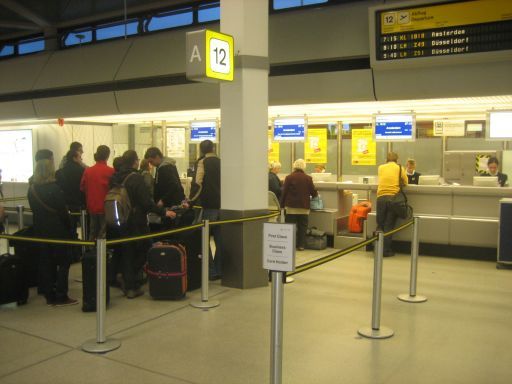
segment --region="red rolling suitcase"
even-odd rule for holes
[[[187,290],[187,257],[185,248],[179,244],[174,244],[156,243],[148,252],[147,264],[145,269],[148,277],[150,296],[156,299],[165,299],[178,300],[184,298]]]
[[[361,203],[354,205],[351,210],[349,217],[349,221],[348,225],[349,229],[349,232],[354,233],[363,233],[364,220],[366,220],[369,212],[371,211],[371,202],[361,202]]]

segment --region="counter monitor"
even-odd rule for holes
[[[484,187],[497,187],[499,186],[498,181],[498,177],[496,176],[474,176],[473,179],[473,186]]]
[[[512,110],[505,111],[503,110],[501,111],[492,111],[488,112],[487,117],[487,126],[486,139],[491,140],[508,140],[512,139]]]
[[[190,124],[190,142],[200,142],[207,139],[213,142],[217,142],[217,121],[192,121]]]
[[[307,123],[304,117],[298,118],[277,118],[273,120],[273,140],[277,142],[303,142],[305,139],[307,127]]]
[[[387,142],[398,141],[415,141],[415,114],[380,114],[378,115],[374,115],[373,120],[374,133],[375,141],[383,141]]]
[[[439,185],[440,183],[440,175],[420,175],[418,181],[418,185]]]
[[[311,177],[312,177],[314,183],[319,182],[327,182],[331,181],[332,175],[333,174],[329,173],[323,172],[325,173],[311,173]]]

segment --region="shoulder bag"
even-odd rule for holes
[[[394,195],[391,201],[391,207],[393,211],[398,218],[405,219],[412,217],[412,207],[408,204],[408,200],[406,195],[403,189],[403,183],[401,177],[402,168],[399,164],[399,192]]]

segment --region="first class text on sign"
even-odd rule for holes
[[[508,50],[512,50],[512,0],[473,0],[453,3],[417,6],[417,7],[378,11],[376,17],[376,56],[377,60],[385,61],[459,54]]]

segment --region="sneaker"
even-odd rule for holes
[[[209,281],[216,281],[221,279],[223,277],[220,275],[215,274],[213,275],[209,275]]]
[[[297,250],[299,251],[303,251],[306,249],[303,247],[298,247]]]
[[[142,289],[138,288],[139,289],[131,290],[127,290],[126,295],[127,298],[129,299],[133,299],[144,294],[144,292]]]
[[[60,307],[74,305],[78,304],[78,300],[67,297],[65,298],[60,300],[56,300],[54,304],[56,307]]]

